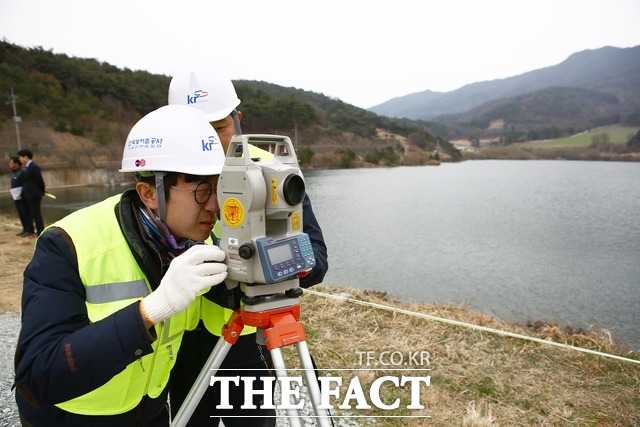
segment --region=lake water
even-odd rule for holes
[[[640,163],[544,161],[469,161],[435,167],[411,167],[310,171],[305,173],[307,188],[329,249],[330,270],[324,284],[380,290],[406,300],[429,303],[460,303],[508,321],[524,322],[539,320],[585,328],[591,325],[607,329],[636,349],[640,347]],[[43,213],[49,222],[85,205],[119,192],[121,188],[87,187],[53,191],[59,198],[43,200]],[[0,209],[13,213],[10,199],[0,199]]]
[[[638,350],[640,345],[640,163],[622,163],[547,161],[469,161],[435,167],[404,167],[385,169],[334,170],[306,173],[308,190],[329,247],[330,269],[324,284],[383,290],[408,300],[432,303],[460,303],[509,321],[545,320],[587,329],[591,324],[608,329]]]

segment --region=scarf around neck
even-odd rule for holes
[[[152,211],[143,204],[139,209],[139,218],[144,232],[149,239],[157,249],[164,265],[168,265],[172,259],[181,254],[194,245],[203,243],[186,238],[178,240],[174,236],[163,221]]]

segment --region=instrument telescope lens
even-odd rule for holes
[[[289,205],[294,206],[299,205],[303,201],[305,194],[305,186],[304,181],[299,175],[291,174],[285,178],[283,185],[283,195],[285,200]]]

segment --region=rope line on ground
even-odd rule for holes
[[[610,358],[630,363],[640,364],[640,360],[631,359],[626,357],[611,354],[548,340],[496,329],[454,320],[435,316],[394,307],[388,306],[382,304],[364,301],[338,294],[330,294],[308,289],[304,289],[304,291],[318,296],[329,297],[376,308],[384,310],[427,319],[454,325],[514,338],[535,342],[546,345],[554,346],[558,347]]]

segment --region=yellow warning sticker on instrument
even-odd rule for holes
[[[243,206],[239,199],[233,198],[229,198],[223,203],[222,214],[223,219],[227,225],[234,228],[239,226],[243,223],[245,214]]]
[[[297,214],[292,214],[291,219],[292,217],[292,231],[299,231],[301,228],[301,215],[296,213]]]
[[[272,178],[271,183],[271,201],[273,205],[279,204],[278,203],[277,184],[277,180],[274,178]]]

